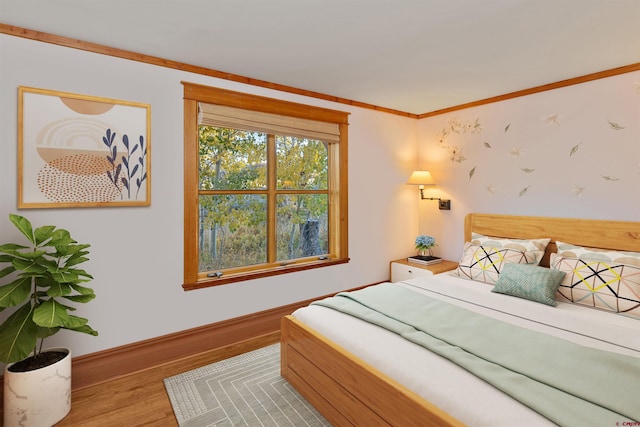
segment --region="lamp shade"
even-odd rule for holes
[[[429,171],[425,170],[416,170],[418,171],[413,171],[407,183],[413,185],[436,185]]]

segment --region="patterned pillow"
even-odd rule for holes
[[[556,297],[556,292],[566,273],[561,271],[528,264],[506,264],[503,269],[495,285],[491,291],[534,301],[553,306],[557,306]]]
[[[556,244],[558,248],[557,251],[558,255],[568,258],[575,258],[595,260],[610,262],[622,263],[636,266],[640,266],[640,252],[622,251],[617,251],[605,249],[578,246],[563,242],[557,240]]]
[[[557,290],[557,299],[561,301],[570,302],[625,314],[640,318],[640,267],[622,263],[562,257],[556,254],[551,254],[551,268],[567,273]]]
[[[495,284],[504,265],[509,263],[526,264],[537,264],[538,260],[533,252],[525,252],[518,250],[507,248],[500,248],[488,246],[482,246],[467,242],[464,248],[463,254],[457,269],[449,273],[452,275],[468,279],[485,282],[491,284]]]
[[[471,243],[481,246],[500,248],[507,248],[530,253],[536,256],[536,264],[538,264],[542,259],[546,248],[550,241],[550,238],[532,239],[511,239],[488,236],[475,233],[472,233],[472,238]]]

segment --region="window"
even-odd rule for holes
[[[348,113],[187,83],[184,83],[184,198],[184,289],[192,289],[347,262],[347,139]]]

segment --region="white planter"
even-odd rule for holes
[[[42,351],[65,351],[69,354],[63,359],[49,366],[28,372],[10,372],[9,368],[12,364],[6,365],[4,373],[4,427],[20,426],[37,427],[50,427],[64,418],[69,412],[71,408],[71,352],[64,348],[51,348]]]

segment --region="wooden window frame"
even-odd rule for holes
[[[185,82],[182,82],[184,89],[184,276],[183,289],[189,290],[254,279],[339,264],[348,262],[348,117],[349,113],[318,107]],[[234,269],[231,273],[216,277],[211,277],[198,271],[199,257],[199,209],[198,102],[223,105],[250,110],[334,123],[339,126],[340,142],[329,146],[329,246],[327,259],[303,259],[293,261],[289,264],[275,263],[268,263],[242,269]]]

